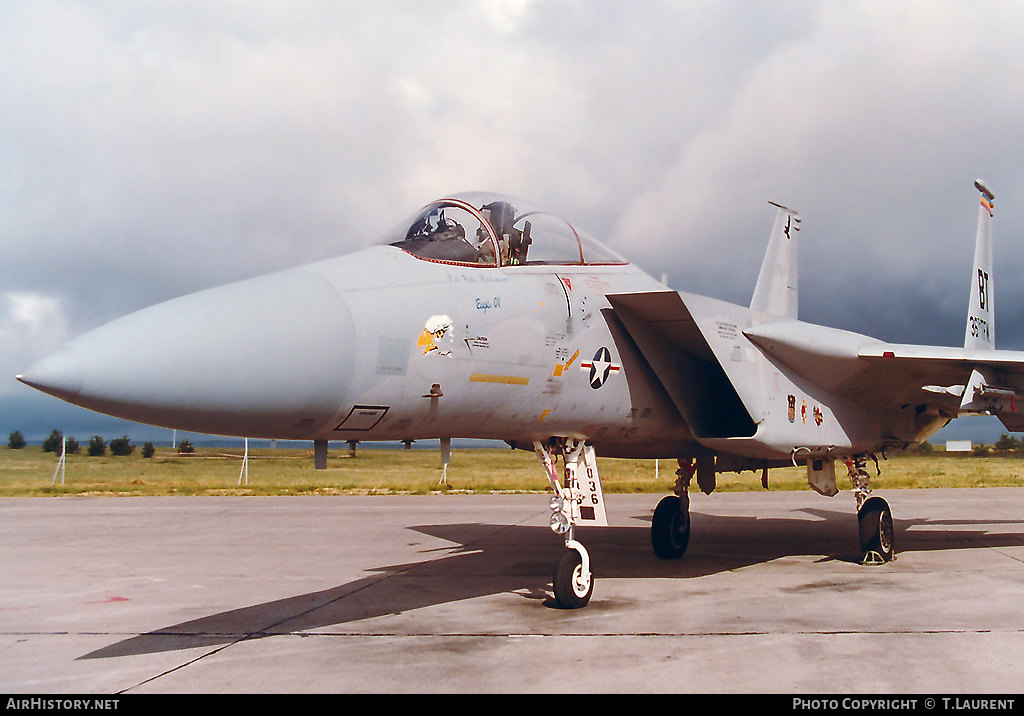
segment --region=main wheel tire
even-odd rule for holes
[[[891,561],[894,553],[894,527],[891,513],[888,503],[880,497],[873,497],[868,499],[858,512],[861,551],[866,554],[873,552],[878,554],[885,562]]]
[[[570,609],[576,609],[584,607],[588,604],[593,592],[594,579],[592,573],[584,576],[582,566],[582,556],[574,549],[568,549],[557,561],[554,570],[552,582],[556,602],[563,608]]]
[[[655,554],[662,559],[677,559],[682,557],[687,549],[690,532],[690,520],[688,510],[683,509],[681,499],[677,496],[671,495],[663,498],[659,503],[654,511],[651,528],[651,540]]]

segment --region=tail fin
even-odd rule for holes
[[[798,305],[798,293],[797,238],[795,233],[799,231],[800,219],[796,211],[771,202],[778,210],[770,239],[750,305],[751,310],[775,316],[797,319]]]
[[[990,350],[995,348],[992,267],[992,246],[991,223],[993,218],[994,194],[979,180],[974,183],[981,195],[975,252],[974,265],[964,347],[975,349]]]
[[[995,347],[993,287],[992,272],[993,267],[991,225],[993,217],[994,195],[980,180],[974,183],[981,194],[973,273],[964,348],[991,352]],[[985,413],[997,415],[1010,431],[1024,430],[1024,420],[1017,411],[1017,401],[1023,397],[1016,388],[1010,386],[1005,377],[994,371],[992,366],[979,364],[974,367],[967,385],[964,390],[960,408],[960,413]]]

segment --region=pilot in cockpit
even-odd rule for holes
[[[445,217],[445,208],[436,208],[417,218],[410,227],[404,240],[396,244],[415,254],[427,258],[450,261],[477,263],[478,251],[467,238],[465,228],[455,219]]]
[[[517,228],[515,208],[507,201],[493,201],[480,207],[479,213],[454,205],[429,207],[412,221],[402,240],[391,244],[422,258],[435,260],[468,264],[498,266],[526,264],[526,255],[531,243],[531,222],[525,221],[522,229]],[[499,256],[495,256],[495,244],[491,235],[497,238]]]
[[[525,263],[527,251],[530,243],[530,222],[525,222],[524,230],[517,229],[514,225],[515,221],[515,208],[507,202],[497,201],[480,207],[482,212],[498,237],[502,258],[501,265],[517,265]]]

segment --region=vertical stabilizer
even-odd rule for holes
[[[797,319],[798,301],[797,233],[800,227],[800,218],[795,211],[771,202],[778,210],[768,246],[750,305],[751,310],[774,316]]]
[[[964,348],[988,350],[995,348],[992,267],[992,247],[991,224],[993,216],[994,195],[980,180],[974,183],[981,195],[970,299]]]

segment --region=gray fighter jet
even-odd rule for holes
[[[868,561],[887,561],[893,557],[893,524],[888,504],[870,491],[867,461],[919,444],[960,413],[995,413],[1009,430],[1024,430],[1016,405],[1024,386],[1024,353],[994,350],[990,227],[994,195],[980,182],[981,204],[965,346],[956,348],[888,344],[862,335],[800,322],[797,317],[797,213],[780,205],[749,308],[670,289],[565,221],[516,199],[488,194],[461,194],[431,203],[364,251],[179,298],[129,315],[80,337],[22,374],[18,380],[76,405],[134,421],[201,433],[314,441],[316,468],[325,467],[328,441],[440,440],[445,453],[452,438],[500,439],[536,453],[553,490],[551,525],[569,547],[554,569],[553,592],[562,607],[586,606],[594,588],[588,552],[575,538],[576,526],[608,524],[595,456],[678,459],[678,481],[654,511],[650,538],[656,555],[670,560],[684,555],[690,534],[688,489],[693,478],[705,494],[714,491],[717,472],[759,471],[766,486],[770,467],[805,464],[810,485],[825,496],[837,494],[835,460],[846,464],[857,500],[861,547]]]

